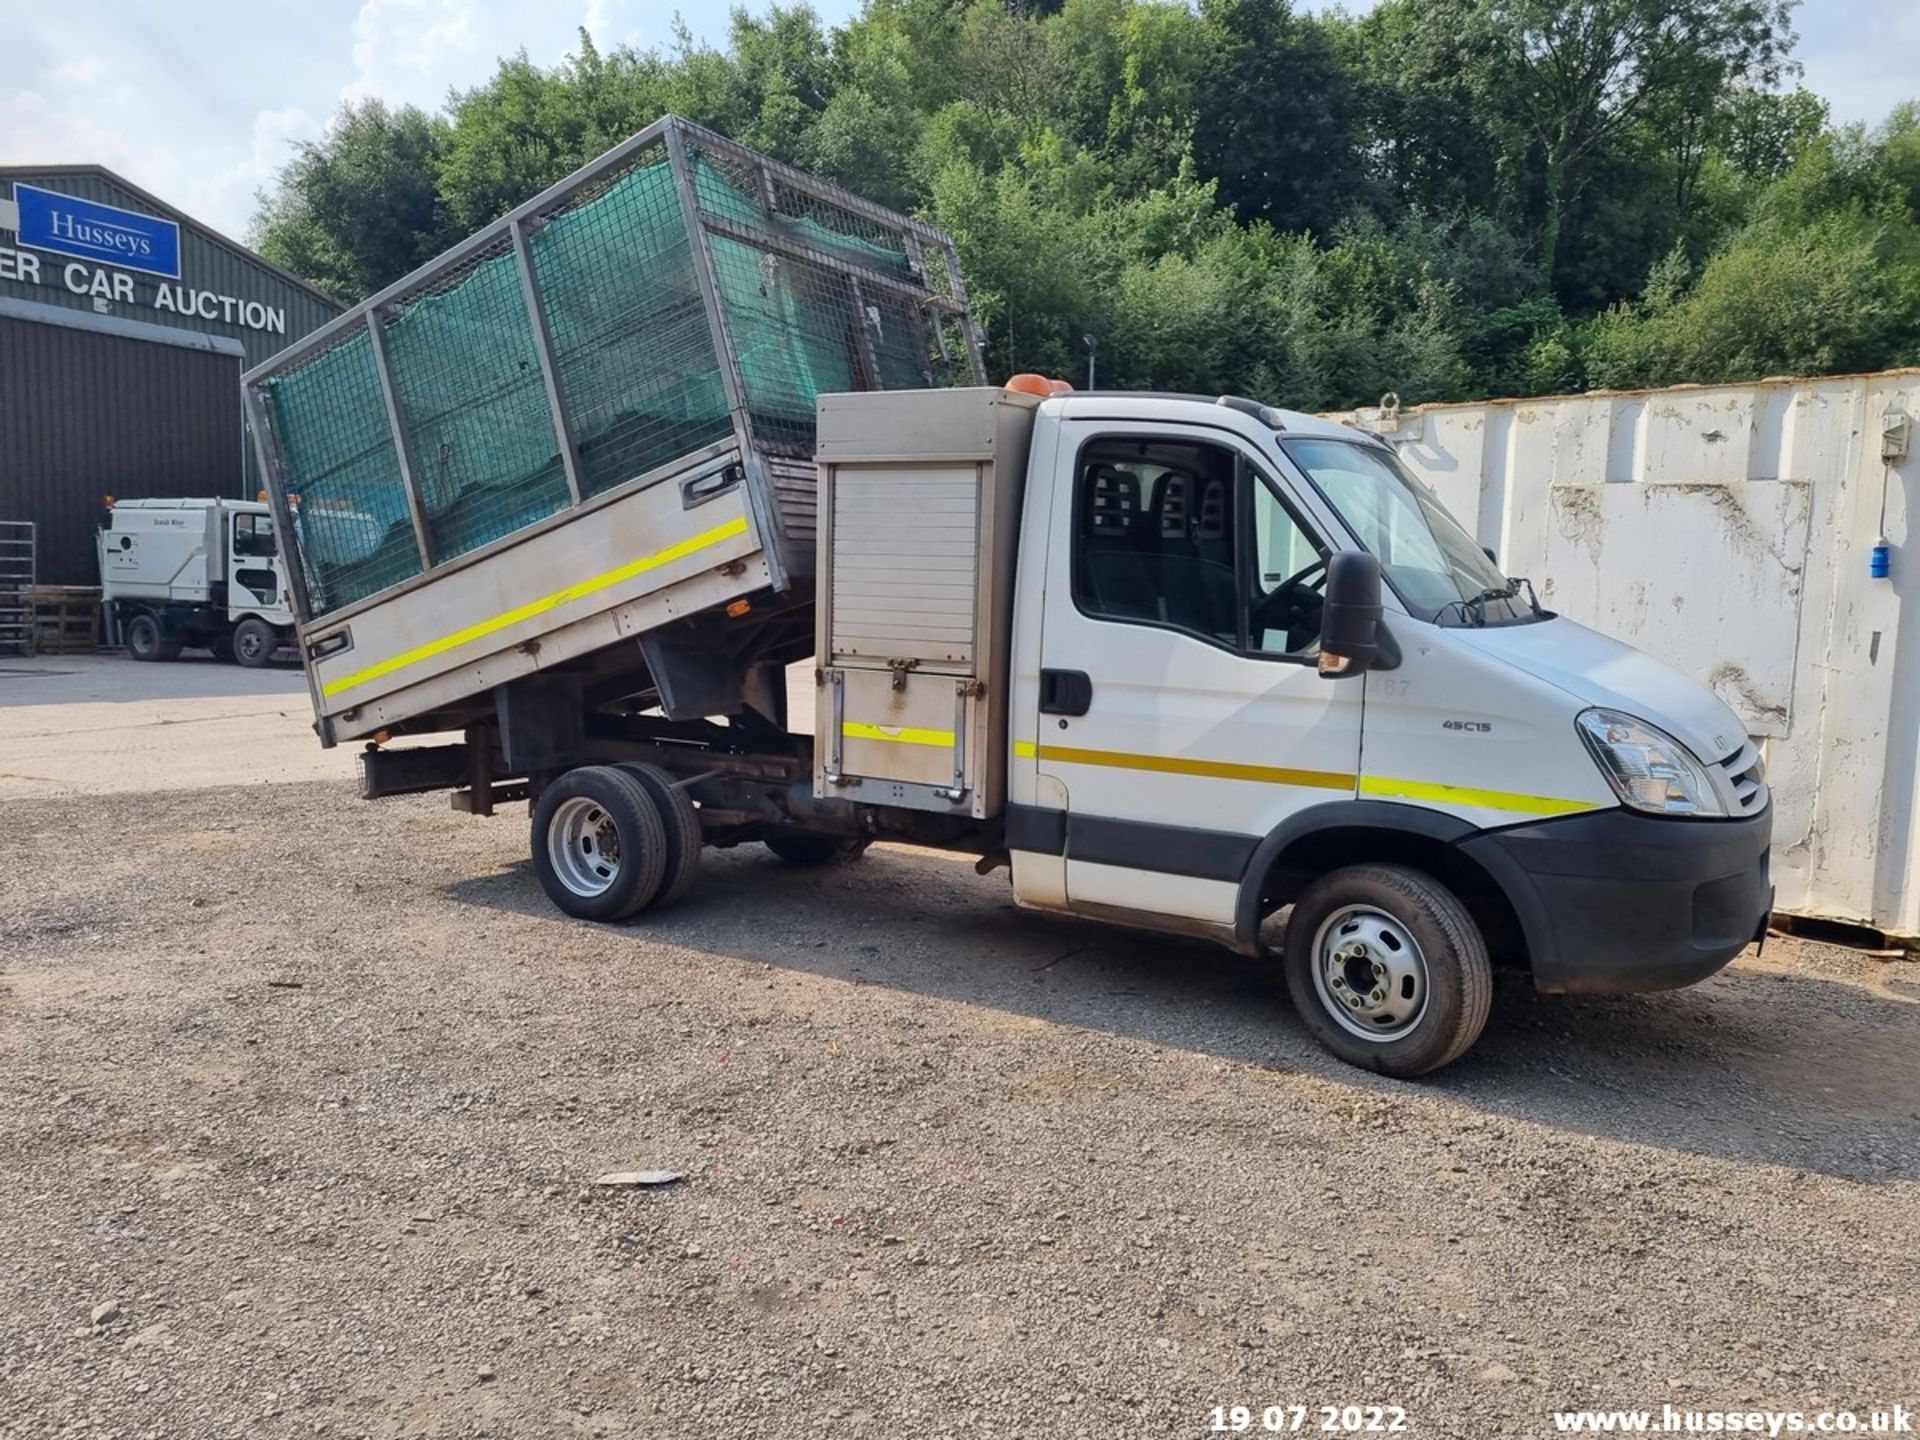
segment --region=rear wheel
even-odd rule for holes
[[[140,614],[128,623],[125,633],[125,644],[130,655],[137,661],[170,661],[178,658],[182,647],[177,641],[171,641],[166,638],[157,618],[150,614]]]
[[[531,850],[534,869],[549,898],[566,914],[588,920],[617,922],[651,904],[664,880],[668,843],[660,810],[642,783],[629,773],[611,766],[587,766],[568,772],[547,786],[532,809]]]
[[[257,616],[247,616],[233,629],[231,644],[234,657],[241,666],[247,668],[262,668],[268,665],[279,645],[278,637],[272,626]]]
[[[1292,1002],[1318,1041],[1347,1062],[1398,1077],[1418,1076],[1448,1065],[1468,1050],[1483,1030],[1491,1007],[1491,971],[1484,940],[1470,913],[1451,891],[1423,872],[1393,865],[1361,865],[1334,871],[1313,882],[1296,903],[1285,933],[1283,967]]]
[[[666,837],[665,865],[662,883],[653,905],[670,905],[684,895],[699,876],[704,842],[697,810],[685,789],[677,785],[671,773],[658,766],[639,762],[622,764],[619,768],[637,779],[646,790],[662,816]]]
[[[763,835],[763,843],[775,854],[789,863],[806,866],[819,866],[840,863],[860,858],[867,848],[867,841],[796,830],[772,830]]]

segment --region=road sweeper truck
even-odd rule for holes
[[[1760,752],[1710,691],[1621,644],[1541,609],[1371,435],[1236,397],[1074,392],[1034,376],[988,385],[960,273],[946,236],[670,117],[245,377],[249,422],[290,549],[300,645],[322,744],[358,743],[366,797],[449,790],[454,808],[482,816],[527,801],[533,871],[557,908],[584,921],[618,922],[670,903],[696,878],[704,847],[759,843],[794,863],[846,863],[876,840],[946,847],[1008,872],[1018,904],[1213,941],[1257,957],[1266,921],[1290,906],[1277,961],[1306,1026],[1338,1056],[1391,1075],[1423,1074],[1462,1055],[1488,1019],[1491,963],[1524,965],[1542,991],[1617,992],[1679,987],[1713,973],[1765,929],[1771,813]],[[811,661],[812,735],[788,723],[786,672]]]

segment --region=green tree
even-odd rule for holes
[[[273,190],[260,196],[250,238],[261,254],[350,302],[378,289],[427,260],[459,235],[440,199],[436,183],[439,159],[449,141],[450,125],[411,106],[393,110],[376,98],[344,106],[322,140],[299,144],[293,158],[278,172]]]
[[[1200,13],[1207,27],[1208,59],[1196,100],[1193,147],[1203,171],[1219,178],[1221,198],[1249,222],[1262,220],[1286,228],[1329,229],[1358,191],[1360,179],[1357,104],[1351,77],[1338,61],[1330,31],[1317,20],[1295,16],[1285,0],[1201,0]]]
[[[1789,0],[1383,0],[1363,17],[1296,15],[1287,0],[865,0],[856,16],[831,32],[804,3],[734,11],[724,44],[700,44],[683,25],[664,49],[599,51],[587,37],[557,66],[512,56],[436,116],[369,103],[345,108],[322,139],[301,148],[261,199],[255,234],[267,254],[350,299],[382,286],[671,110],[946,227],[956,237],[995,375],[1028,368],[1080,376],[1092,333],[1107,383],[1247,393],[1312,408],[1344,408],[1394,390],[1410,401],[1920,360],[1920,104],[1900,107],[1881,128],[1831,129],[1819,97],[1786,88]]]
[[[1601,149],[1630,126],[1653,117],[1670,127],[1692,120],[1737,81],[1770,85],[1777,77],[1793,38],[1788,22],[1795,0],[1488,0],[1487,20],[1503,38],[1508,75],[1503,86],[1541,157],[1544,172],[1539,222],[1538,261],[1547,284],[1559,276],[1566,217],[1582,196]]]

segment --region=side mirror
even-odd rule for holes
[[[1382,627],[1381,574],[1378,559],[1366,552],[1342,551],[1329,556],[1321,619],[1321,650],[1318,667],[1322,677],[1337,678],[1362,674],[1379,659]]]

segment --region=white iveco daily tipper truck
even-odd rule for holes
[[[707,846],[761,842],[786,859],[827,864],[891,837],[1004,863],[1018,904],[1192,936],[1258,956],[1263,921],[1290,905],[1279,964],[1305,1023],[1338,1056],[1396,1076],[1430,1072],[1468,1049],[1488,1018],[1491,961],[1525,965],[1543,991],[1614,992],[1678,987],[1713,973],[1765,929],[1770,805],[1759,753],[1712,693],[1625,646],[1542,610],[1368,434],[1235,398],[1066,392],[1033,376],[986,386],[945,238],[670,118],[248,380],[250,416],[274,493],[302,493],[301,641],[323,744],[361,741],[368,797],[444,788],[474,814],[529,799],[533,868],[559,909],[587,920],[619,921],[680,894]],[[654,204],[668,210],[640,257],[581,276],[586,238],[633,235]],[[813,656],[813,737],[785,724],[783,668]],[[454,731],[454,743],[388,747],[391,738]],[[665,432],[676,451],[632,445]]]

